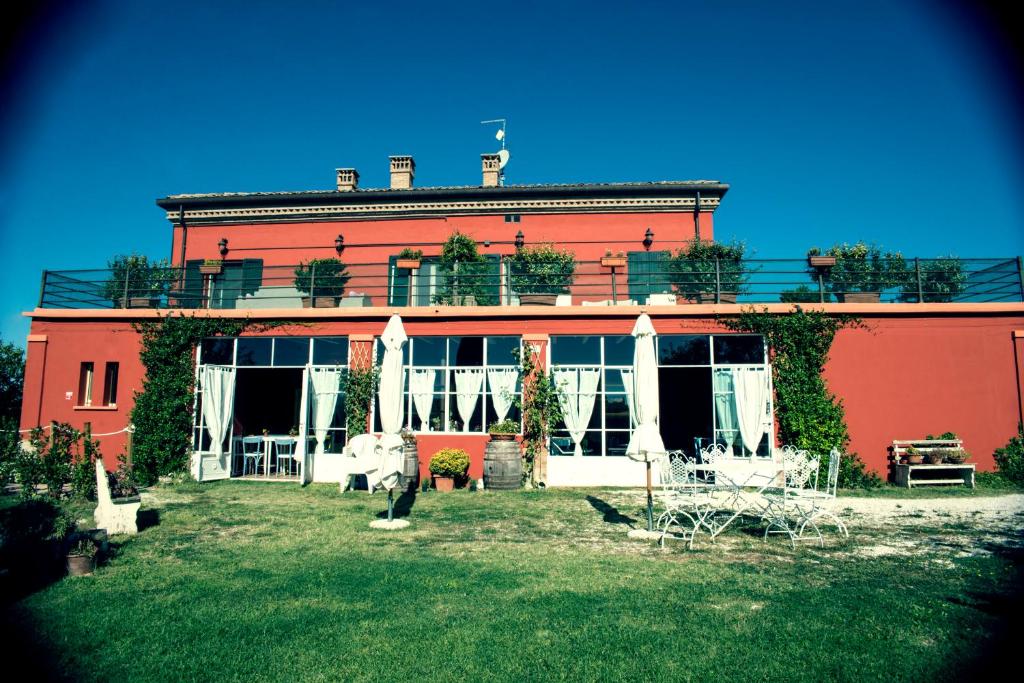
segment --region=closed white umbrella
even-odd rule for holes
[[[655,340],[656,332],[648,315],[644,313],[639,316],[631,333],[635,340],[632,379],[632,406],[635,413],[633,421],[635,425],[626,453],[632,459],[645,462],[647,470],[648,530],[653,530],[653,503],[650,461],[664,454],[665,448],[659,429],[659,389],[657,359],[655,349]]]
[[[388,521],[393,521],[393,489],[400,485],[403,461],[403,441],[399,435],[403,423],[404,411],[403,391],[404,387],[404,373],[402,350],[407,338],[400,316],[394,313],[391,317],[380,338],[385,350],[381,371],[378,395],[379,410],[382,428],[380,465],[375,477],[375,483],[388,490]]]

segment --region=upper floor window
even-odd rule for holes
[[[103,403],[104,406],[116,406],[117,401],[117,397],[119,366],[119,362],[107,362],[105,368]]]
[[[505,214],[504,219],[505,223],[521,223],[521,218],[519,214]]]
[[[94,362],[82,362],[80,366],[80,371],[78,393],[77,397],[78,399],[77,405],[82,406],[92,406],[92,394],[94,378]]]

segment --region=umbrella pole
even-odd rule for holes
[[[393,521],[394,500],[393,497],[393,490],[389,488],[388,493],[388,520],[389,522]]]
[[[646,467],[647,504],[647,531],[653,531],[653,500],[652,491],[651,468],[650,460],[645,461]]]

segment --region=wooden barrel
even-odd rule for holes
[[[404,457],[402,473],[405,489],[409,491],[415,491],[419,482],[419,468],[418,449],[415,441],[411,442],[406,441],[403,449]]]
[[[491,439],[485,448],[484,467],[484,489],[503,490],[514,490],[521,487],[523,467],[520,444],[515,441],[500,441]]]

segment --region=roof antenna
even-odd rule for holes
[[[505,177],[504,169],[510,158],[510,154],[506,148],[507,119],[502,118],[496,119],[481,121],[482,125],[487,124],[500,123],[501,127],[495,134],[495,139],[501,142],[501,148],[497,153],[499,160],[499,186],[503,186]]]

